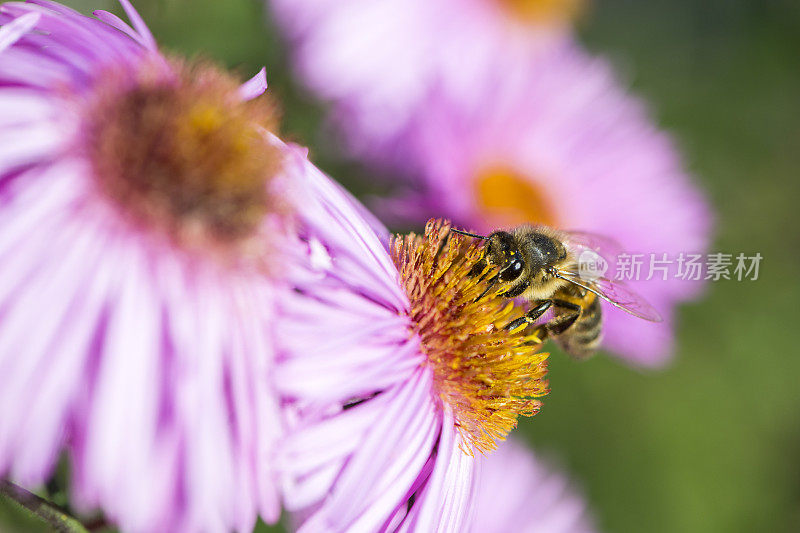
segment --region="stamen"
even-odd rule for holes
[[[139,225],[158,228],[182,245],[220,248],[239,245],[255,234],[266,213],[281,209],[283,204],[269,194],[268,182],[281,166],[281,154],[267,139],[265,131],[276,128],[276,113],[269,99],[262,97],[244,102],[239,95],[239,82],[210,64],[189,65],[176,61],[166,64],[155,60],[146,62],[134,76],[124,69],[110,69],[100,74],[84,106],[84,125],[83,148],[94,169],[100,191],[113,201],[127,217]]]
[[[538,352],[543,341],[525,328],[508,332],[503,327],[524,314],[525,308],[513,300],[500,296],[506,287],[490,291],[490,281],[497,273],[497,267],[489,266],[479,275],[470,272],[483,256],[485,242],[450,232],[450,223],[432,219],[426,226],[424,237],[411,234],[393,239],[391,249],[410,303],[410,314],[413,332],[419,336],[427,358],[426,363],[433,371],[435,388],[441,401],[448,403],[454,413],[458,429],[468,446],[464,453],[489,452],[516,426],[518,415],[531,416],[537,413],[541,404],[537,398],[547,394],[546,361],[548,354]]]
[[[557,226],[558,222],[552,201],[543,189],[534,182],[516,171],[503,166],[493,166],[480,171],[474,181],[475,195],[482,210],[487,216],[499,225],[512,226],[527,223],[535,223],[551,226]]]
[[[544,24],[550,23],[554,25],[567,24],[578,18],[586,8],[587,0],[498,0],[510,13],[513,17],[523,21]]]

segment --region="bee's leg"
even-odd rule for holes
[[[516,285],[502,293],[500,296],[507,298],[512,298],[516,297],[520,295],[528,288],[530,284],[529,280],[525,279],[517,284]]]
[[[548,299],[540,301],[524,315],[514,320],[505,326],[505,330],[515,331],[522,327],[533,323],[549,309],[553,303],[553,301]]]
[[[580,305],[563,300],[555,299],[551,301],[557,309],[566,310],[569,312],[558,315],[546,324],[546,327],[550,334],[555,335],[560,335],[576,322],[581,313],[582,309]]]
[[[468,273],[469,277],[473,277],[478,276],[482,274],[486,268],[488,264],[485,258],[483,258],[476,262]]]
[[[489,280],[487,286],[483,292],[473,301],[476,302],[482,299],[495,285],[497,283],[498,277],[496,274],[494,277]]]

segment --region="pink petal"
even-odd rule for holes
[[[254,76],[243,84],[241,86],[239,90],[240,97],[245,100],[250,100],[259,96],[267,90],[267,84],[266,69],[262,67],[262,69]]]

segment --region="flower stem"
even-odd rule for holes
[[[40,519],[46,522],[56,531],[63,533],[87,533],[85,527],[77,520],[67,514],[52,503],[6,480],[0,480],[0,494],[17,505],[30,512]]]

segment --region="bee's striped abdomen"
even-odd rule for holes
[[[587,293],[580,302],[582,309],[581,313],[576,322],[555,339],[564,350],[576,358],[583,359],[593,355],[598,348],[602,339],[602,310],[600,300],[592,293]]]

